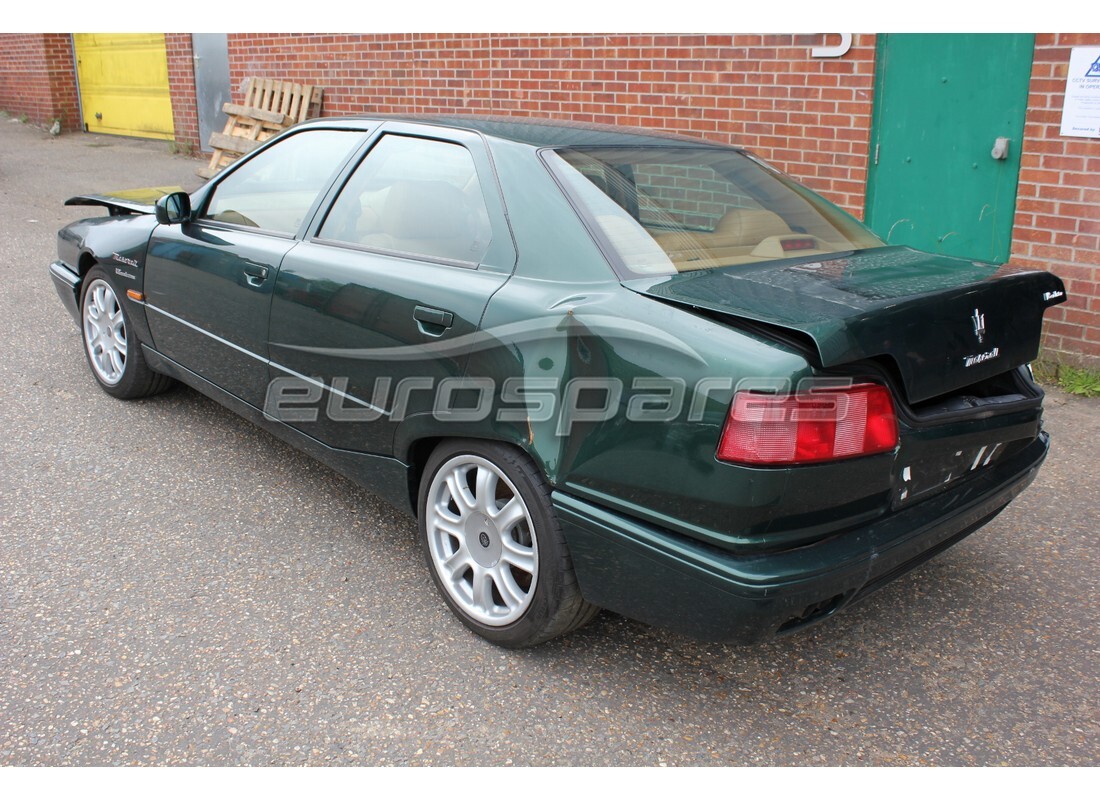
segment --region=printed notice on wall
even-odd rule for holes
[[[1071,52],[1060,132],[1063,136],[1100,138],[1100,47],[1074,47]]]

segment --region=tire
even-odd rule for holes
[[[81,300],[81,327],[84,350],[91,372],[103,390],[116,398],[133,399],[150,396],[165,391],[175,383],[172,378],[152,371],[145,362],[140,345],[133,333],[130,317],[119,300],[118,291],[102,268],[94,267],[85,276]]]
[[[418,503],[420,537],[429,570],[440,593],[456,616],[470,629],[491,642],[511,649],[540,644],[584,625],[600,610],[582,598],[560,525],[550,504],[550,489],[543,475],[523,452],[503,444],[476,440],[456,440],[442,443],[428,459],[420,485]]]

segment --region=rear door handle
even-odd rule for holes
[[[244,270],[247,282],[250,286],[257,287],[261,286],[266,279],[269,273],[268,267],[259,264],[251,263],[246,263]]]
[[[441,326],[448,329],[453,323],[453,317],[452,313],[439,309],[420,306],[416,306],[413,313],[413,317],[418,321]]]
[[[418,322],[418,326],[423,333],[434,336],[439,336],[453,325],[453,313],[444,310],[422,306],[415,306],[412,317]]]

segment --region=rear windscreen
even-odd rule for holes
[[[779,259],[822,256],[884,246],[882,241],[849,215],[786,176],[743,152],[730,149],[682,146],[566,148],[544,154],[550,166],[612,257],[621,278],[666,274]]]

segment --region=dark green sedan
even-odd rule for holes
[[[511,648],[537,644],[582,626],[601,608],[708,640],[750,642],[786,633],[826,618],[982,527],[1033,480],[1047,452],[1040,391],[1026,366],[1037,355],[1043,311],[1066,298],[1058,277],[887,246],[859,222],[745,151],[691,139],[554,123],[465,118],[322,120],[295,127],[236,162],[193,195],[153,190],[73,198],[69,204],[103,206],[109,214],[63,228],[50,276],[81,331],[92,375],[105,392],[123,399],[144,397],[185,382],[417,516],[427,567],[444,600],[465,625],[491,641]]]

